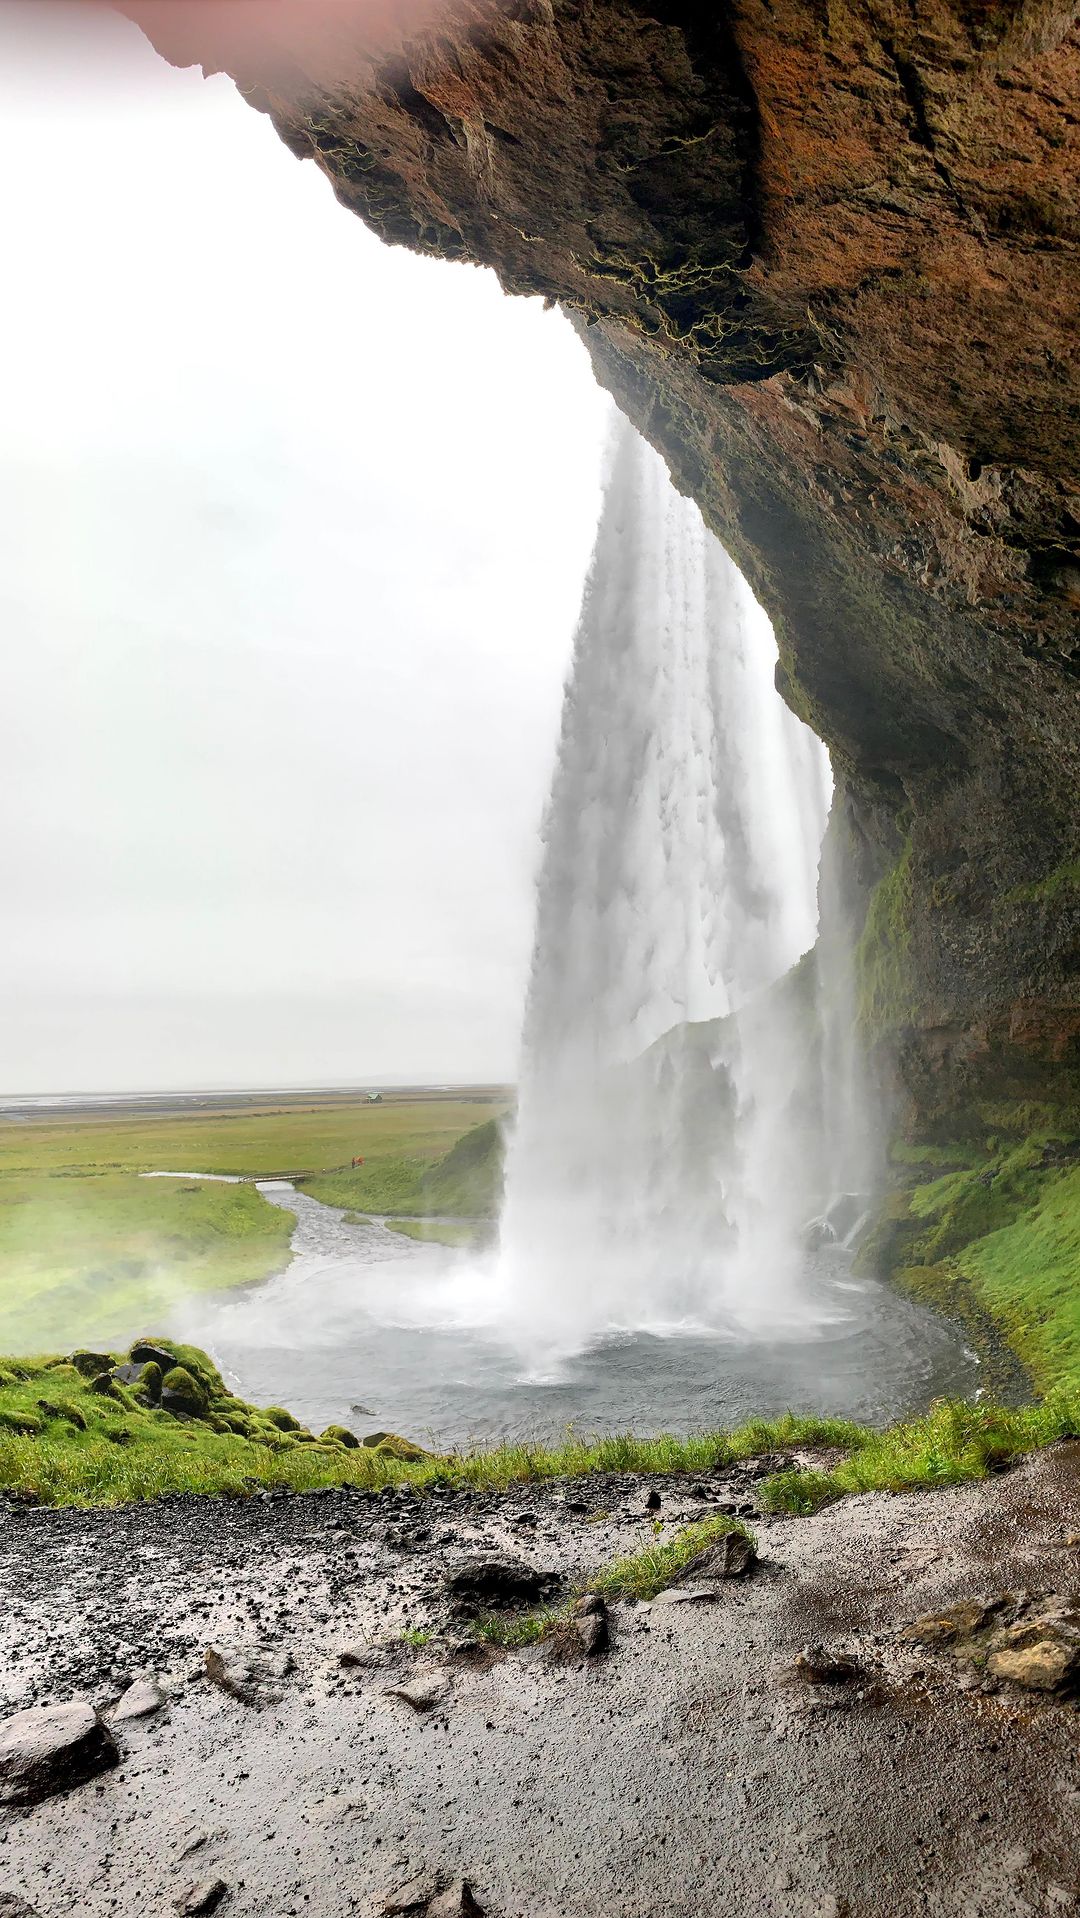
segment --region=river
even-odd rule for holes
[[[390,1429],[443,1449],[508,1439],[557,1440],[571,1424],[582,1434],[676,1432],[732,1426],[754,1415],[771,1416],[790,1408],[885,1422],[921,1411],[938,1395],[974,1395],[980,1369],[954,1328],[874,1280],[852,1276],[850,1255],[837,1245],[806,1254],[807,1323],[785,1335],[762,1338],[675,1327],[619,1333],[562,1364],[554,1374],[538,1377],[484,1315],[483,1255],[412,1242],[375,1220],[349,1223],[341,1210],[318,1202],[282,1181],[259,1186],[268,1200],[296,1214],[292,1263],[260,1287],[190,1299],[175,1323],[176,1334],[211,1351],[236,1392],[257,1402],[283,1404],[314,1430],[339,1421],[359,1432]]]

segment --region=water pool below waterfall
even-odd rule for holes
[[[806,1253],[806,1322],[780,1335],[747,1337],[723,1329],[639,1327],[602,1339],[546,1377],[531,1376],[495,1330],[468,1320],[484,1288],[475,1279],[479,1256],[411,1242],[377,1222],[347,1223],[342,1213],[280,1183],[261,1187],[268,1199],[295,1212],[294,1259],[286,1271],[256,1289],[190,1300],[174,1330],[210,1350],[237,1391],[258,1402],[284,1404],[313,1429],[341,1421],[359,1432],[391,1428],[443,1449],[508,1439],[558,1440],[571,1423],[582,1434],[682,1432],[734,1425],[753,1415],[775,1415],[790,1407],[883,1422],[918,1412],[940,1394],[974,1395],[980,1368],[954,1328],[875,1281],[852,1277],[850,1255],[837,1246]]]

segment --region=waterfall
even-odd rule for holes
[[[774,691],[775,647],[768,621],[694,505],[675,493],[661,459],[623,422],[609,447],[604,502],[566,690],[556,768],[546,820],[516,1125],[509,1149],[498,1268],[505,1327],[538,1369],[597,1340],[636,1328],[761,1330],[799,1317],[800,1232],[812,1200],[814,1144],[799,1132],[805,992],[784,976],[816,938],[816,873],[832,783],[825,751]]]

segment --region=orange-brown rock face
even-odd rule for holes
[[[907,1083],[924,1112],[965,1101],[989,1069],[1029,1097],[1080,1076],[1080,380],[1080,7],[1064,0],[734,0],[722,8],[672,0],[123,0],[168,58],[228,70],[296,152],[316,158],[343,201],[390,241],[493,265],[510,291],[545,293],[575,314],[599,374],[659,447],[752,580],[778,626],[785,693],[830,743],[844,787],[849,872],[864,889],[911,843],[903,954],[911,995],[898,1015]]]

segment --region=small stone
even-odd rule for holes
[[[82,1701],[58,1706],[34,1707],[20,1711],[0,1724],[0,1804],[28,1805],[72,1788],[118,1764],[119,1754],[115,1741],[89,1702]]]
[[[459,1561],[448,1570],[444,1583],[456,1610],[466,1612],[534,1603],[550,1594],[560,1583],[558,1575],[552,1571],[537,1568],[522,1560],[476,1555]]]
[[[167,1701],[157,1685],[149,1680],[135,1680],[108,1713],[108,1717],[115,1723],[141,1719],[152,1715],[163,1709]]]
[[[418,1712],[427,1712],[446,1699],[452,1688],[451,1676],[445,1670],[437,1669],[429,1672],[419,1673],[401,1685],[388,1689],[387,1696],[399,1698]]]
[[[1005,1599],[991,1601],[973,1600],[961,1602],[938,1614],[925,1615],[903,1630],[899,1636],[905,1642],[931,1647],[952,1644],[984,1629],[1004,1606]]]
[[[338,1663],[343,1669],[376,1669],[387,1664],[392,1655],[388,1647],[362,1641],[344,1646],[338,1653]]]
[[[1059,1611],[1028,1619],[997,1632],[989,1645],[987,1668],[993,1676],[1039,1691],[1063,1691],[1080,1682],[1080,1609],[1063,1608]]]
[[[174,1900],[174,1908],[181,1918],[208,1918],[221,1904],[228,1895],[228,1887],[223,1880],[218,1878],[205,1880],[190,1886]]]
[[[484,1918],[484,1913],[466,1880],[460,1879],[455,1881],[429,1904],[426,1918]]]
[[[210,1645],[205,1652],[205,1675],[222,1691],[248,1705],[257,1706],[279,1702],[283,1694],[281,1682],[291,1669],[292,1659],[286,1654],[278,1655],[238,1651],[226,1653]]]
[[[792,1668],[796,1676],[808,1684],[815,1686],[848,1684],[862,1680],[866,1676],[857,1659],[847,1653],[832,1653],[821,1645],[804,1647],[796,1656]]]
[[[682,1605],[716,1603],[720,1596],[719,1588],[715,1585],[696,1584],[688,1587],[667,1587],[657,1594],[652,1603],[654,1609],[666,1609]]]
[[[573,1629],[585,1656],[596,1656],[606,1650],[609,1642],[609,1629],[606,1611],[586,1613],[572,1620]]]
[[[756,1546],[745,1532],[734,1530],[723,1535],[719,1541],[698,1555],[685,1566],[680,1577],[680,1583],[703,1584],[719,1579],[743,1577],[751,1572],[757,1561]]]
[[[648,1492],[645,1501],[645,1510],[649,1512],[658,1512],[661,1508],[662,1502],[660,1493],[654,1488]]]
[[[421,1871],[385,1896],[382,1901],[382,1911],[388,1915],[408,1913],[427,1908],[439,1892],[441,1881],[437,1875],[429,1871]]]

